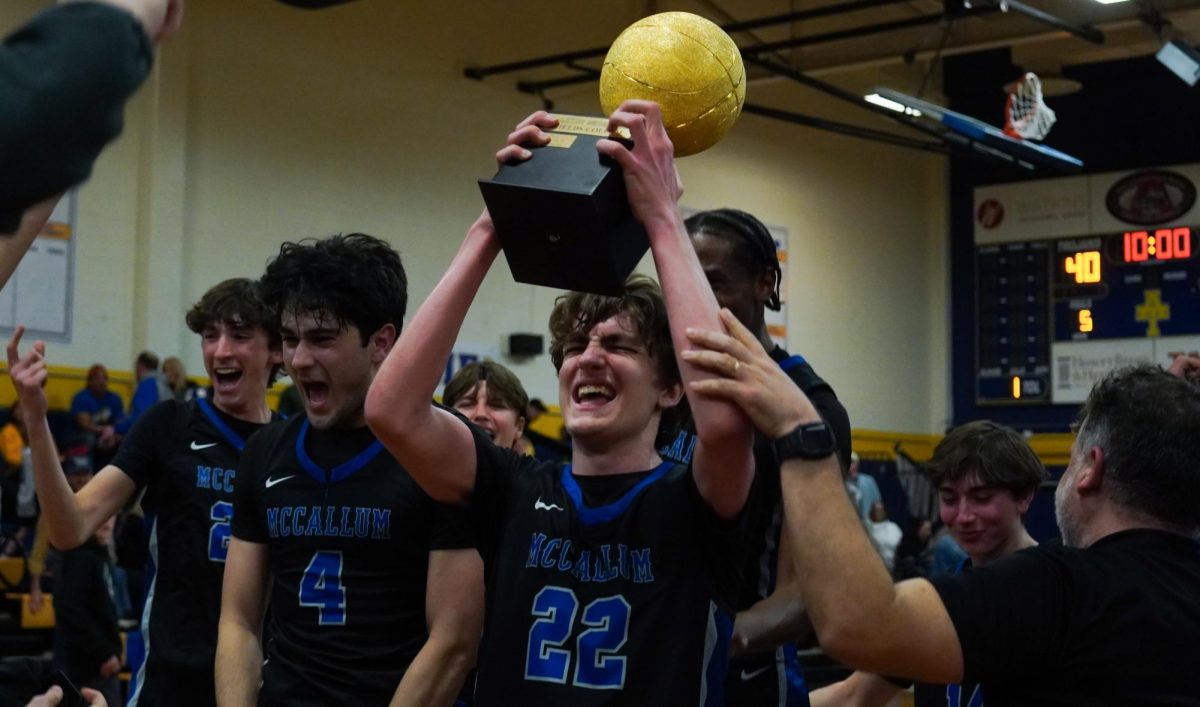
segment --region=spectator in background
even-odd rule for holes
[[[197,397],[198,385],[193,381],[189,380],[182,360],[173,356],[164,360],[162,365],[163,373],[166,383],[175,399],[180,402],[189,402]]]
[[[563,463],[570,457],[571,451],[569,444],[565,439],[565,427],[562,433],[562,437],[555,439],[542,434],[531,427],[536,420],[548,412],[547,406],[538,398],[529,399],[526,409],[524,431],[524,444],[517,449],[524,454],[533,456],[541,461],[548,461],[558,463]]]
[[[0,487],[0,497],[3,501],[3,509],[0,513],[0,521],[13,528],[13,535],[4,546],[2,554],[8,556],[21,555],[30,529],[36,521],[37,509],[33,486],[32,469],[28,455],[27,433],[19,401],[15,401],[10,411],[9,420],[0,430],[0,446],[5,464],[3,483]]]
[[[135,360],[135,376],[137,384],[130,406],[128,415],[113,427],[119,435],[125,435],[143,413],[158,402],[173,399],[174,395],[164,376],[159,370],[159,360],[157,355],[149,351],[142,351]]]
[[[304,411],[303,401],[298,387],[293,382],[280,394],[277,407],[277,411],[281,417],[288,419],[295,415]]]
[[[968,556],[955,539],[950,529],[943,527],[935,533],[932,543],[933,553],[931,575],[956,571]]]
[[[932,564],[932,555],[930,539],[933,534],[932,521],[926,518],[914,517],[909,520],[909,526],[897,548],[893,572],[894,577],[898,580],[916,577],[926,577],[930,575]]]
[[[872,476],[860,472],[860,458],[856,452],[851,452],[850,461],[846,482],[848,491],[855,502],[860,518],[865,522],[869,522],[872,508],[874,504],[882,500],[879,488],[875,480]]]
[[[890,573],[893,569],[897,548],[903,536],[903,532],[899,526],[888,518],[885,505],[881,501],[875,503],[871,510],[868,528],[872,539]]]
[[[116,517],[110,517],[84,545],[61,553],[61,569],[54,596],[56,624],[56,648],[61,647],[65,652],[58,658],[69,678],[78,686],[90,687],[102,693],[109,704],[121,705],[118,675],[121,668],[122,645],[118,627],[110,546]]]
[[[499,447],[517,449],[521,440],[526,418],[521,414],[529,405],[528,397],[519,379],[509,369],[491,360],[484,360],[470,363],[460,368],[446,385],[443,392],[443,404],[460,412],[468,420],[483,429]]]
[[[80,390],[73,398],[70,411],[80,432],[86,436],[87,443],[93,458],[91,463],[98,468],[102,468],[115,453],[115,448],[118,440],[114,425],[124,419],[125,415],[124,405],[121,398],[108,389],[108,373],[106,367],[96,362],[89,368],[84,389]]]
[[[969,552],[950,572],[967,572],[1036,544],[1024,527],[1023,520],[1036,491],[1047,476],[1043,465],[1019,433],[1009,428],[986,421],[976,421],[952,429],[938,445],[925,471],[939,494],[939,515],[945,526],[943,536],[958,540]],[[857,671],[847,680],[812,693],[812,707],[883,707],[914,683]],[[914,691],[914,707],[959,707],[963,705],[982,706],[986,702],[979,686],[971,683],[950,685],[917,682]]]
[[[57,551],[50,547],[46,515],[38,516],[33,546],[28,555],[30,609],[34,614],[39,613],[44,600],[43,581],[48,573],[48,566],[58,567]],[[69,485],[75,490],[79,489],[91,479],[93,472],[90,453],[86,445],[80,444],[63,451],[60,455],[61,464]]]

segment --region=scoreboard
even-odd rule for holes
[[[981,404],[1076,404],[1084,400],[1095,381],[1114,368],[1144,361],[1167,365],[1175,352],[1200,350],[1200,208],[1196,204],[1196,183],[1200,181],[1200,165],[997,185],[975,189],[976,401]]]

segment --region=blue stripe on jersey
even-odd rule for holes
[[[641,491],[664,476],[676,464],[671,461],[664,461],[653,471],[613,503],[596,508],[589,507],[585,504],[580,487],[571,472],[572,464],[565,464],[562,470],[561,482],[576,508],[580,521],[585,525],[597,525],[619,517],[626,510]]]
[[[231,428],[222,420],[206,399],[197,397],[196,401],[199,408],[209,421],[221,434],[237,451],[241,452],[245,445],[244,440]]]
[[[140,630],[142,637],[143,648],[141,665],[137,667],[135,683],[132,689],[132,693],[127,700],[127,707],[137,707],[145,681],[146,667],[149,661],[151,648],[151,641],[150,636],[152,607],[154,603],[157,575],[158,552],[156,515],[148,512],[143,519],[148,531],[148,547],[146,573],[144,581],[147,588],[144,600],[143,612]]]
[[[305,447],[305,440],[310,427],[310,422],[305,419],[297,436],[295,452],[303,469],[311,476],[319,482],[336,482],[344,479],[365,466],[377,456],[384,449],[382,443],[377,439],[351,459],[336,466],[328,471],[316,464],[307,453]]]
[[[798,355],[792,355],[782,361],[780,361],[778,365],[786,372],[798,366],[806,363],[805,357]]]
[[[810,706],[809,690],[798,660],[796,643],[788,643],[782,647],[784,662],[784,671],[786,683],[785,693],[786,699],[785,704],[791,707],[806,707]]]
[[[700,705],[704,707],[719,707],[724,704],[725,692],[725,682],[729,669],[729,657],[733,622],[733,617],[723,611],[714,603],[709,602],[708,628],[706,634]]]

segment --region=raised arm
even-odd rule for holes
[[[151,43],[174,32],[182,15],[182,0],[91,0],[59,3],[68,6],[48,9],[0,42],[0,152],[5,158],[0,174],[0,233],[11,233],[26,210],[86,179],[100,150],[121,132],[123,106],[148,74],[152,63]],[[14,267],[24,248],[3,249],[3,269]]]
[[[25,253],[44,227],[61,195],[55,195],[28,208],[21,216],[14,232],[4,232],[8,229],[0,223],[0,289],[5,286]]]
[[[72,491],[63,472],[47,418],[48,403],[43,389],[48,376],[44,343],[39,340],[25,356],[19,355],[19,345],[25,329],[19,325],[7,347],[7,357],[10,375],[25,414],[36,491],[52,544],[61,549],[74,548],[86,541],[105,520],[117,512],[136,490],[136,484],[115,466],[107,466],[77,494]]]
[[[426,595],[426,613],[429,637],[407,670],[391,702],[392,707],[404,707],[410,705],[453,705],[475,661],[484,617],[483,564],[480,555],[474,548],[449,550],[434,550],[430,555]]]
[[[467,425],[451,414],[430,404],[469,307],[501,247],[489,214],[485,211],[469,229],[461,246],[443,277],[406,327],[374,379],[367,396],[365,410],[367,422],[378,438],[431,497],[444,503],[458,504],[475,488],[476,456],[463,450],[474,450],[474,442]],[[546,140],[539,126],[550,127],[558,122],[541,111],[530,116],[509,136],[508,145],[497,154],[497,162],[528,158],[528,151],[518,146],[526,140]]]
[[[673,148],[662,124],[660,108],[650,101],[625,101],[610,118],[609,131],[622,127],[628,129],[634,144],[632,150],[613,140],[600,140],[598,150],[621,165],[631,209],[646,230],[667,309],[673,340],[677,353],[692,347],[686,335],[688,328],[719,329],[718,304],[684,228],[677,204],[683,188],[673,159]],[[695,396],[687,389],[699,441],[693,464],[697,485],[706,502],[722,517],[731,517],[743,508],[753,479],[752,430],[746,417],[735,405],[720,399]],[[680,370],[685,386],[712,375],[680,359]]]
[[[933,585],[922,579],[894,584],[847,497],[837,459],[832,455],[820,460],[793,458],[783,461],[781,475],[786,524],[802,596],[824,651],[855,669],[940,683],[961,682],[964,656],[953,624]],[[685,358],[722,376],[693,383],[694,392],[735,402],[750,416],[757,428],[774,440],[805,424],[822,420],[806,396],[767,355],[758,340],[725,309],[720,316],[730,336],[714,331],[692,331],[691,340],[702,349],[683,353]]]
[[[261,639],[269,576],[269,556],[267,546],[233,537],[229,545],[222,591],[215,669],[217,703],[223,707],[251,707],[257,703],[257,696],[262,680],[261,676],[263,659]]]

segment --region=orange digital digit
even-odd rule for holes
[[[1079,331],[1083,333],[1088,333],[1093,331],[1094,325],[1092,314],[1090,309],[1081,309],[1078,314],[1078,319]]]
[[[1175,254],[1173,234],[1171,229],[1158,229],[1155,234],[1155,241],[1157,245],[1158,252],[1157,257],[1161,260],[1168,260],[1178,256]]]
[[[1125,262],[1141,262],[1147,260],[1151,253],[1149,241],[1150,239],[1148,232],[1144,231],[1137,231],[1124,233],[1124,248]]]
[[[1084,284],[1097,283],[1101,281],[1100,260],[1100,251],[1086,251],[1077,253],[1064,259],[1064,267],[1066,274],[1073,275],[1076,283]]]

